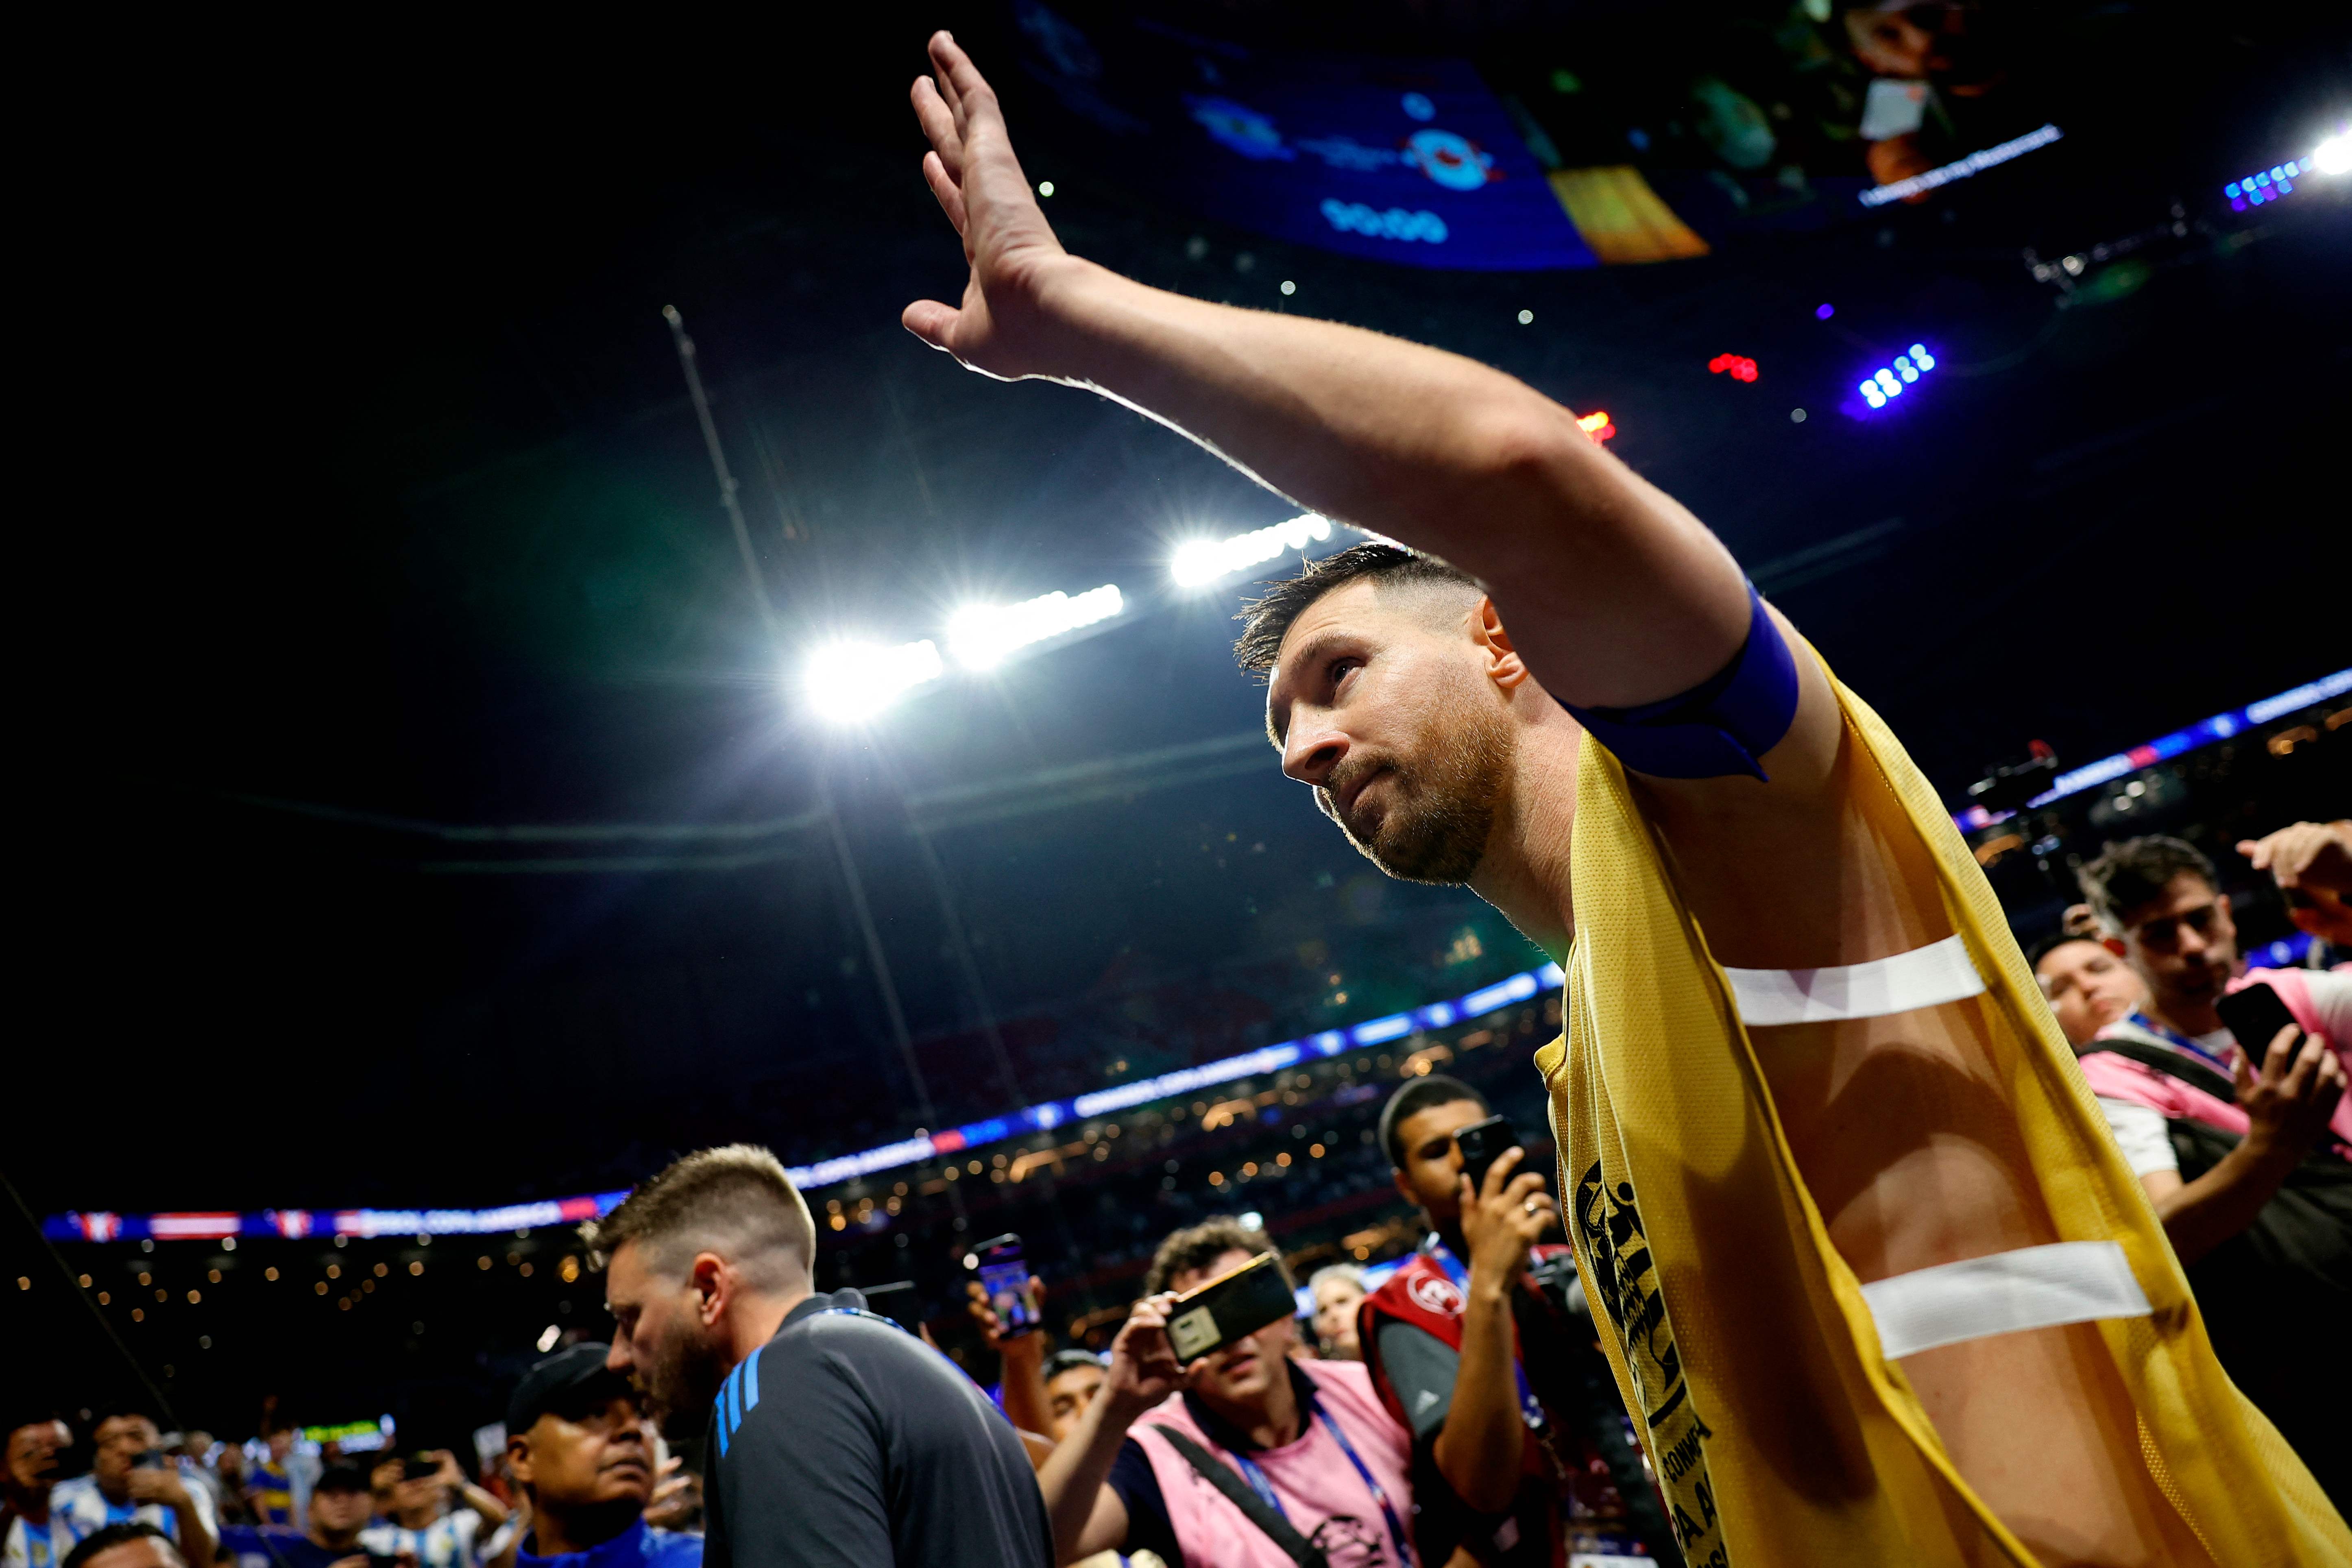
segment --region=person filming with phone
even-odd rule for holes
[[[1636,1543],[1664,1563],[1680,1561],[1674,1536],[1626,1428],[1613,1379],[1596,1345],[1570,1248],[1538,1240],[1557,1225],[1556,1205],[1509,1124],[1468,1083],[1436,1074],[1410,1080],[1385,1105],[1379,1128],[1399,1193],[1422,1209],[1430,1231],[1412,1257],[1363,1302],[1359,1331],[1367,1363],[1391,1414],[1412,1432],[1420,1511],[1415,1532],[1425,1560],[1443,1563],[1459,1546],[1483,1563],[1542,1568],[1559,1560],[1570,1517],[1618,1536],[1621,1555]]]
[[[108,1526],[136,1522],[151,1525],[174,1545],[188,1568],[212,1568],[219,1530],[209,1491],[187,1479],[161,1449],[161,1435],[154,1419],[136,1408],[103,1412],[92,1429],[92,1468],[87,1475],[58,1483],[48,1496],[50,1511],[79,1542]]]
[[[2340,1354],[2300,1354],[2294,1345],[2308,1328],[2345,1322],[2352,1306],[2352,1106],[2346,1097],[2345,1046],[2352,1041],[2352,974],[2298,970],[2240,972],[2234,920],[2210,859],[2185,840],[2153,836],[2112,845],[2081,876],[2113,950],[2147,983],[2147,1004],[2076,1047],[2083,1072],[2186,1269],[2218,1357],[2240,1389],[2271,1419],[2339,1507],[2352,1506],[2352,1464],[2340,1428],[2352,1399],[2352,1371]]]
[[[1039,1470],[1061,1564],[1109,1550],[1191,1568],[1287,1568],[1319,1559],[1333,1568],[1415,1568],[1407,1436],[1384,1410],[1361,1363],[1294,1360],[1296,1288],[1264,1232],[1223,1216],[1174,1233],[1161,1244],[1145,1278],[1145,1294],[1113,1342],[1107,1378],[1072,1432]]]

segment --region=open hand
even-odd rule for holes
[[[2305,931],[2338,943],[2352,942],[2352,819],[2325,823],[2298,822],[2255,840],[2242,841],[2235,847],[2258,870],[2268,870],[2287,899],[2294,922]]]
[[[992,89],[949,33],[940,30],[928,43],[934,76],[917,79],[910,92],[916,115],[932,147],[922,162],[926,180],[961,241],[971,273],[959,308],[926,299],[908,305],[902,324],[924,342],[950,353],[969,367],[1004,379],[1051,374],[1040,297],[1048,281],[1071,262],[1048,224],[1013,150],[1003,116]]]

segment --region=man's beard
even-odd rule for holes
[[[717,1341],[698,1334],[688,1323],[660,1347],[660,1354],[652,1363],[642,1365],[637,1382],[645,1405],[665,1437],[674,1443],[703,1436],[708,1427],[712,1406],[732,1365]]]
[[[1466,884],[1484,858],[1495,818],[1509,790],[1512,736],[1507,720],[1500,714],[1474,707],[1449,733],[1426,736],[1416,761],[1409,765],[1391,755],[1350,754],[1317,792],[1318,803],[1361,853],[1388,875],[1404,880],[1440,885]],[[1339,816],[1334,801],[1360,778],[1386,769],[1392,776],[1388,807],[1369,842]]]

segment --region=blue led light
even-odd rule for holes
[[[1876,369],[1856,385],[1856,390],[1867,410],[1883,410],[1891,399],[1901,396],[1908,386],[1917,384],[1925,374],[1935,369],[1937,361],[1924,343],[1914,342],[1906,353],[1895,356],[1891,364]],[[1852,414],[1860,412],[1848,404],[1846,411]]]
[[[2234,199],[2241,195],[2241,187],[2235,181],[2225,185],[2224,190],[2225,196]]]

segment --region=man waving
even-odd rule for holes
[[[1063,251],[1031,193],[992,90],[944,33],[913,100],[931,148],[923,173],[962,243],[968,274],[959,305],[920,300],[904,312],[910,331],[988,375],[1050,378],[1107,395],[1172,426],[1301,504],[1402,542],[1358,546],[1280,585],[1256,608],[1238,651],[1268,679],[1267,728],[1285,768],[1367,855],[1394,876],[1472,886],[1568,970],[1569,1031],[1537,1058],[1551,1093],[1568,1224],[1604,1346],[1690,1562],[2220,1563],[2319,1560],[2352,1540],[2293,1455],[2219,1371],[2174,1257],[2105,1130],[1974,862],[1900,745],[1746,582],[1734,558],[1695,516],[1587,440],[1570,411],[1514,379],[1461,357],[1337,324],[1216,306],[1141,286]]]

